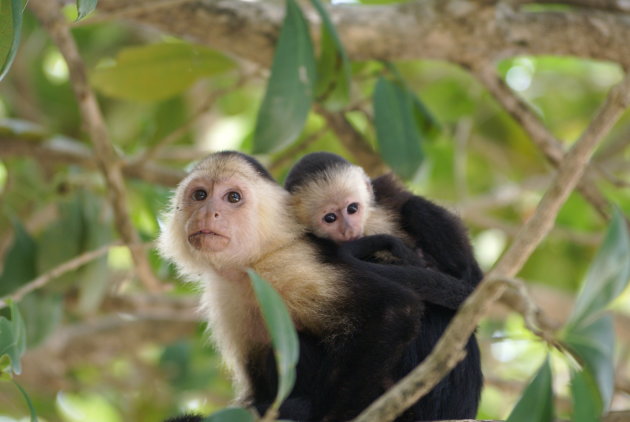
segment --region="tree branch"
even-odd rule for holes
[[[33,0],[28,5],[47,30],[62,54],[68,66],[72,86],[85,124],[91,140],[94,146],[96,158],[100,171],[104,175],[108,189],[109,201],[113,208],[117,228],[124,242],[129,248],[136,267],[136,273],[141,281],[148,289],[156,291],[160,289],[160,284],[153,274],[138,234],[132,224],[127,207],[125,182],[121,169],[121,161],[117,155],[109,139],[105,123],[95,96],[88,83],[87,74],[75,42],[57,4],[48,0]]]
[[[591,9],[597,9],[614,12],[630,12],[630,4],[625,0],[512,0],[516,4],[524,5],[533,4],[551,4],[555,5],[560,4]]]
[[[496,73],[494,67],[486,66],[473,72],[494,96],[508,113],[517,121],[552,165],[557,168],[564,154],[562,144],[555,138],[529,106],[514,93]],[[578,190],[582,195],[605,220],[609,218],[608,212],[610,207],[607,200],[590,179],[590,169],[587,168],[586,173],[578,186]]]
[[[584,58],[618,62],[626,68],[630,67],[630,23],[623,15],[603,12],[592,2],[583,1],[584,5],[591,5],[592,9],[561,12],[531,12],[510,9],[505,3],[494,0],[415,0],[407,3],[375,6],[337,5],[327,7],[351,60],[388,60],[437,59],[457,63],[469,63],[493,61],[499,58],[518,55],[570,55]],[[131,7],[126,0],[100,0],[99,11],[116,15],[120,14],[137,23],[150,25],[168,33],[211,46],[226,53],[239,56],[267,67],[270,63],[284,12],[282,2],[251,2],[240,0],[191,0],[168,7],[150,8],[151,0],[136,1]],[[318,19],[316,14],[308,12],[307,17],[313,26],[312,34],[318,41],[320,32],[315,29]]]
[[[268,166],[268,170],[272,173],[276,172],[276,171],[294,161],[296,156],[297,156],[308,148],[312,144],[318,141],[329,129],[324,126],[293,145],[280,153]]]
[[[143,344],[168,344],[183,338],[193,336],[199,325],[198,317],[190,312],[169,312],[160,311],[159,313],[141,312],[123,315],[113,314],[99,316],[91,320],[60,327],[49,336],[45,342],[36,348],[28,351],[23,358],[24,371],[19,380],[34,388],[57,391],[69,387],[63,383],[67,378],[67,372],[79,363],[88,362],[92,365],[104,365],[114,357],[136,353]]]
[[[367,174],[372,177],[376,177],[389,172],[388,168],[379,155],[372,147],[364,137],[351,123],[343,113],[336,113],[330,112],[322,108],[318,108],[318,113],[325,118],[328,125],[336,134],[340,142],[356,159],[359,165],[364,168]]]
[[[32,139],[24,139],[18,135],[8,134],[0,134],[0,157],[23,156],[28,156],[46,163],[57,162],[67,164],[75,164],[90,169],[98,169],[97,160],[93,152],[80,142],[65,138],[54,138],[44,141],[43,136],[36,141]],[[124,158],[121,169],[124,176],[140,179],[150,183],[154,183],[174,188],[185,175],[183,171],[174,170],[158,166],[152,162],[146,162],[141,165]]]
[[[589,160],[598,144],[630,103],[630,76],[626,75],[623,81],[611,90],[604,105],[581,137],[566,154],[551,185],[537,207],[536,212],[523,227],[508,250],[496,265],[485,277],[479,286],[465,302],[429,356],[416,368],[400,382],[383,395],[354,420],[355,422],[388,421],[393,419],[411,405],[430,391],[465,355],[464,346],[480,320],[486,313],[490,305],[502,295],[509,284],[504,279],[514,277],[532,253],[552,228],[560,208],[580,179]]]
[[[8,300],[19,301],[29,293],[44,286],[53,279],[57,278],[66,273],[74,270],[91,261],[100,257],[108,252],[113,247],[119,244],[113,243],[102,247],[82,254],[53,268],[53,269],[39,276],[33,280],[27,283],[11,294],[4,297],[0,298],[0,310],[8,305]]]

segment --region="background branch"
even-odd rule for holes
[[[46,163],[73,164],[81,166],[87,169],[98,169],[97,160],[94,153],[82,143],[66,138],[54,138],[47,140],[36,141],[32,139],[22,138],[16,135],[10,135],[0,134],[0,158],[23,156],[32,157],[37,160]],[[151,161],[140,164],[130,159],[123,159],[121,170],[126,178],[135,178],[165,186],[174,187],[185,176],[185,172],[160,166]],[[190,154],[199,156],[199,150]]]
[[[18,302],[29,293],[44,286],[52,280],[68,272],[72,271],[101,256],[109,252],[110,249],[119,244],[115,243],[114,244],[106,245],[93,251],[89,251],[57,266],[51,270],[41,275],[32,281],[25,284],[11,294],[0,299],[0,309],[8,305],[7,300]]]
[[[522,128],[526,131],[530,138],[552,165],[557,168],[561,162],[564,152],[562,145],[545,126],[540,119],[523,100],[516,95],[496,73],[494,65],[473,71],[481,82],[485,85],[495,98],[512,117],[519,122]],[[603,195],[594,184],[589,174],[590,168],[586,168],[586,173],[578,185],[578,190],[582,195],[604,219],[608,219],[610,206]]]
[[[343,113],[332,113],[322,108],[318,108],[318,113],[324,117],[330,129],[334,131],[341,143],[357,160],[357,164],[364,168],[367,174],[372,177],[377,177],[390,171],[381,158],[371,146],[361,133],[356,129]]]
[[[124,179],[121,169],[121,162],[114,149],[109,139],[106,126],[99,108],[96,98],[89,85],[85,68],[77,47],[57,4],[46,0],[34,0],[29,2],[29,6],[47,30],[58,47],[68,66],[73,89],[82,115],[95,151],[95,155],[99,168],[107,183],[110,203],[113,209],[117,228],[123,240],[130,250],[135,264],[136,273],[144,285],[151,290],[160,290],[160,284],[153,274],[138,235],[131,222],[127,205],[126,191]]]

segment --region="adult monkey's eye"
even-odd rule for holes
[[[240,202],[242,198],[240,194],[240,193],[233,191],[228,193],[227,198],[228,202],[232,203],[236,203]]]
[[[324,221],[327,223],[332,223],[336,221],[337,220],[337,216],[333,213],[328,213],[323,217],[323,221]]]
[[[348,205],[347,210],[347,211],[349,214],[353,214],[357,212],[359,208],[359,204],[355,202]]]
[[[197,189],[199,190],[195,190],[192,195],[193,200],[198,201],[202,201],[206,199],[207,197],[208,196],[206,191],[202,189]]]

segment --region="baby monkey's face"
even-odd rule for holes
[[[362,202],[360,197],[355,195],[351,195],[333,200],[324,206],[315,214],[316,216],[312,224],[315,228],[314,232],[319,236],[329,238],[337,242],[343,242],[357,239],[363,236],[364,230],[366,206]]]

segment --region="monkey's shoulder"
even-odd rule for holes
[[[332,259],[328,259],[322,255],[322,251],[329,248],[322,249],[305,237],[299,239],[267,255],[252,267],[259,275],[270,283],[282,297],[297,325],[303,326],[315,332],[320,332],[345,323],[339,310],[341,305],[348,297],[349,291],[346,287],[344,270],[335,265]]]

